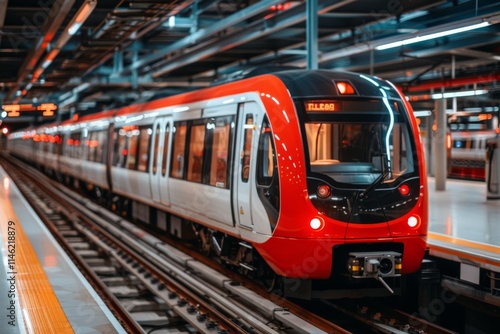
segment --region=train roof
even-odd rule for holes
[[[355,93],[349,96],[400,98],[394,86],[387,81],[374,76],[350,72],[323,70],[291,70],[289,71],[277,72],[271,74],[278,77],[287,87],[290,93],[293,98],[301,98],[322,97],[335,95],[340,96],[347,96],[342,94],[336,89],[332,89],[332,83],[341,82],[348,82],[354,87]]]
[[[84,116],[77,120],[72,119],[63,121],[59,125],[66,125],[90,121],[109,117],[130,115],[136,113],[160,108],[166,103],[170,105],[189,103],[197,99],[203,99],[220,96],[223,91],[233,95],[242,89],[254,89],[251,81],[264,76],[273,76],[283,83],[288,90],[292,98],[325,98],[352,96],[374,98],[400,98],[396,88],[387,81],[377,77],[351,72],[324,70],[313,70],[293,69],[281,71],[271,71],[272,73],[263,74],[253,71],[249,77],[223,83],[196,91],[188,92],[147,102],[99,112],[94,114]],[[355,94],[342,95],[334,84],[339,82],[347,82],[354,87]]]

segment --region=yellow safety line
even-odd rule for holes
[[[434,240],[456,245],[462,247],[466,247],[473,250],[479,250],[487,252],[494,254],[500,254],[500,248],[500,247],[458,238],[436,233],[430,232],[428,234],[428,238]],[[500,261],[500,255],[498,260],[496,261],[488,257],[484,257],[477,253],[475,255],[467,252],[465,248],[462,252],[447,248],[443,246],[435,245],[429,245],[429,249],[434,249],[460,257],[471,258],[469,259],[474,260],[480,262],[484,262],[493,265],[499,265]]]
[[[500,254],[500,247],[483,243],[476,242],[459,238],[449,236],[432,232],[428,232],[428,238],[432,239],[445,242],[454,244],[467,247],[489,252],[497,254]]]
[[[0,195],[0,202],[2,202],[1,226],[0,233],[2,234],[6,252],[9,261],[5,261],[7,264],[7,278],[12,278],[11,282],[15,282],[15,293],[19,300],[25,327],[28,333],[74,333],[73,329],[66,316],[61,306],[29,240],[24,231],[19,220],[12,207],[10,201],[6,200],[3,201]],[[2,323],[2,328],[11,328]],[[0,296],[0,298],[4,298],[8,296]],[[9,258],[10,254],[14,255]],[[19,314],[17,319],[20,319]],[[11,272],[15,274],[8,274]]]

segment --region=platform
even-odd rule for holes
[[[448,259],[475,267],[487,269],[500,272],[500,200],[486,200],[486,186],[484,182],[456,180],[452,179],[446,180],[446,191],[436,191],[433,177],[429,179],[429,225],[428,244],[430,255]]]
[[[123,329],[102,300],[75,266],[46,228],[2,168],[0,166],[0,253],[2,260],[0,267],[0,326],[2,334],[30,333],[125,333]]]

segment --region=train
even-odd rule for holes
[[[369,281],[392,293],[398,279],[419,270],[426,250],[428,219],[428,201],[425,165],[418,127],[411,107],[399,90],[391,83],[378,77],[355,73],[325,70],[288,70],[252,76],[177,95],[84,116],[80,118],[29,128],[9,134],[6,145],[9,154],[25,160],[49,173],[62,182],[78,187],[119,213],[175,238],[198,240],[200,249],[250,276],[258,276],[269,283],[281,278],[288,282],[345,282],[343,286]]]
[[[490,112],[469,112],[461,111],[448,114],[448,126],[450,130],[452,139],[451,152],[451,164],[449,167],[449,177],[481,181],[485,181],[485,163],[487,147],[487,141],[495,137],[500,131],[498,120],[498,110],[493,110]]]

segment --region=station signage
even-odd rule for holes
[[[2,106],[2,110],[7,113],[6,117],[20,117],[21,113],[28,112],[41,112],[43,117],[49,117],[54,116],[56,110],[58,106],[53,103],[43,103],[38,105],[30,104],[10,104]]]

